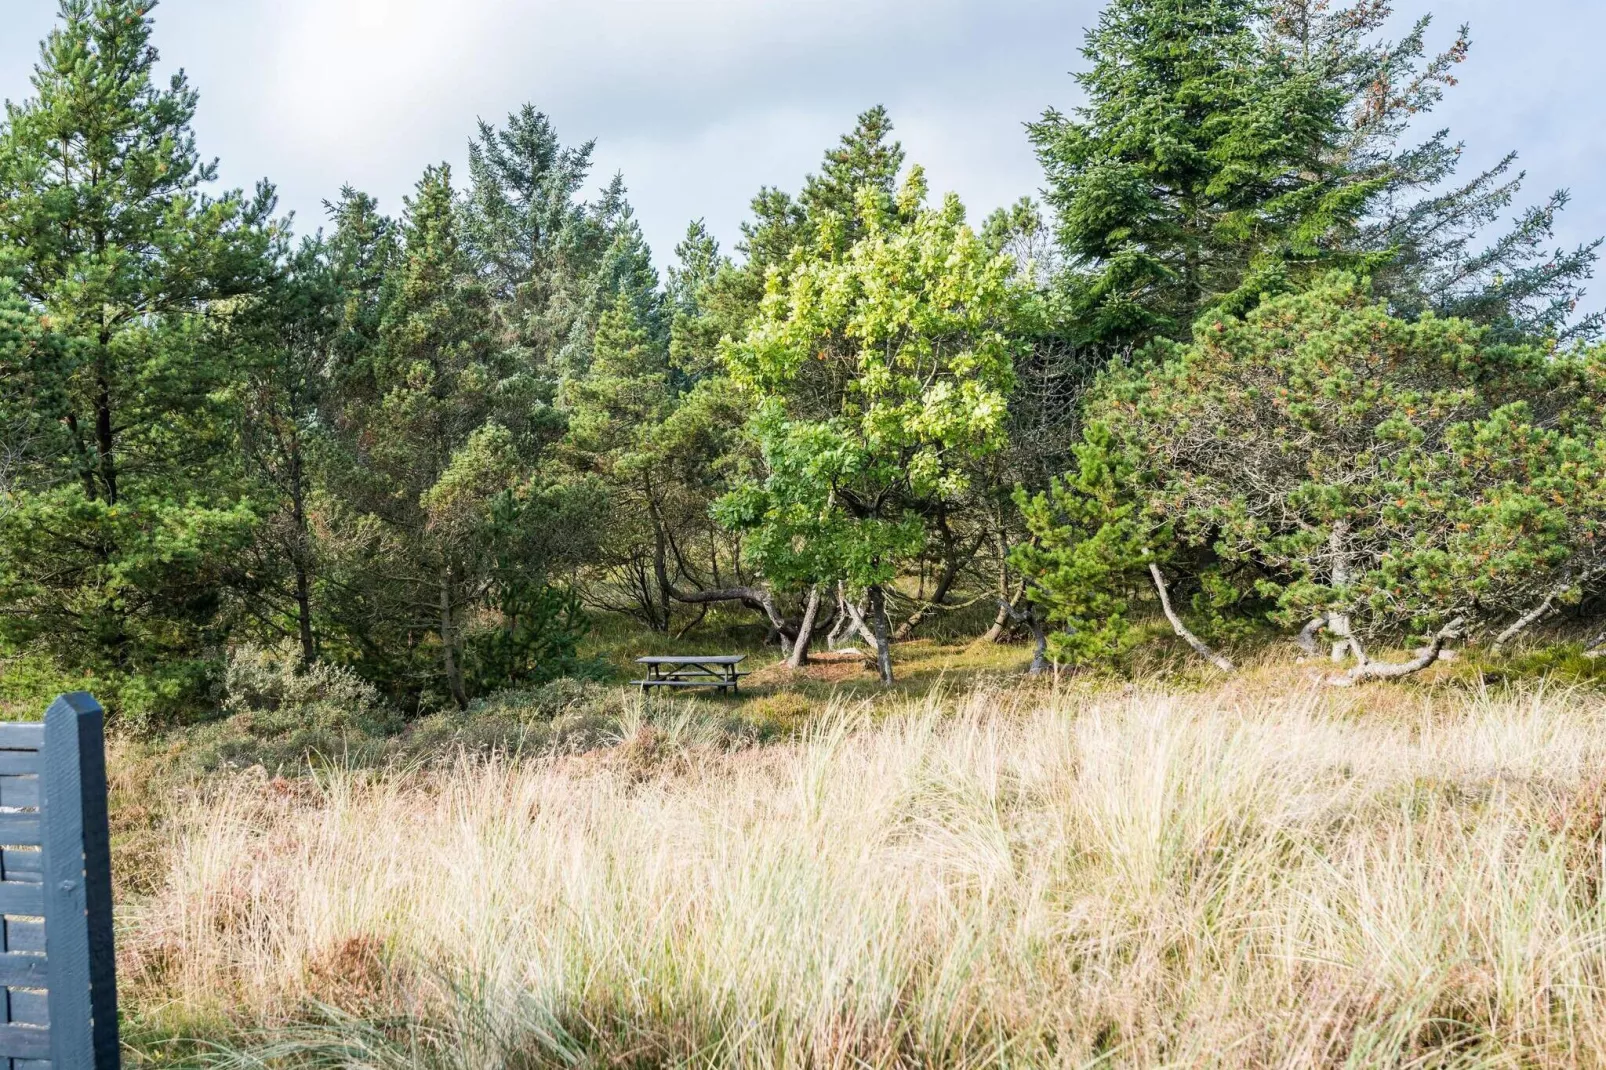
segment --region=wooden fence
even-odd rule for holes
[[[102,710],[91,696],[81,693],[58,697],[41,723],[0,723],[0,944],[0,1070],[110,1070],[119,1066],[112,918],[110,857]]]

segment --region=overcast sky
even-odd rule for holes
[[[566,142],[598,138],[596,183],[622,170],[643,226],[662,264],[692,218],[703,217],[729,248],[751,195],[763,183],[795,189],[857,113],[875,102],[887,104],[911,158],[926,165],[936,190],[958,190],[976,218],[1039,187],[1041,178],[1021,126],[1048,106],[1074,107],[1081,38],[1102,0],[162,0],[155,14],[164,66],[183,66],[202,95],[197,125],[203,154],[220,157],[222,180],[234,186],[270,177],[305,231],[322,222],[320,204],[346,182],[369,191],[395,212],[425,164],[443,159],[460,165],[475,117],[498,120],[528,100],[551,116]],[[1533,196],[1564,186],[1576,195],[1560,238],[1576,243],[1606,232],[1606,124],[1599,119],[1606,69],[1597,60],[1606,14],[1602,0],[1397,0],[1400,26],[1426,10],[1438,16],[1433,40],[1443,45],[1462,21],[1472,24],[1474,53],[1436,119],[1468,144],[1469,166],[1519,150]],[[25,97],[37,43],[53,22],[57,0],[1,0],[0,97]]]

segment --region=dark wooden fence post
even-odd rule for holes
[[[60,696],[46,713],[41,775],[45,930],[52,1070],[114,1070],[119,1064],[108,811],[102,709],[89,694],[79,693]]]
[[[48,710],[43,723],[0,723],[0,1070],[115,1070],[119,1065],[106,778],[101,708],[90,695],[79,693],[59,697]]]

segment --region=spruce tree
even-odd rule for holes
[[[533,365],[549,364],[573,336],[586,286],[607,243],[579,198],[590,173],[594,141],[565,148],[547,116],[528,105],[510,115],[502,129],[482,121],[469,147],[469,187],[464,236],[490,289],[503,335]]]
[[[1028,128],[1048,178],[1047,198],[1058,214],[1069,311],[1089,341],[1116,348],[1137,347],[1156,337],[1186,340],[1196,318],[1210,309],[1242,314],[1265,294],[1300,288],[1337,267],[1374,275],[1399,312],[1413,316],[1430,309],[1513,331],[1581,338],[1595,331],[1595,319],[1568,323],[1596,246],[1553,252],[1546,247],[1564,193],[1519,216],[1513,229],[1480,247],[1480,236],[1514,200],[1520,185],[1510,159],[1467,183],[1452,183],[1462,148],[1441,131],[1419,145],[1406,141],[1411,125],[1438,102],[1468,50],[1464,32],[1441,54],[1426,49],[1427,19],[1397,42],[1378,38],[1390,9],[1368,0],[1338,9],[1316,0],[1111,0],[1086,40],[1087,70],[1077,77],[1089,99],[1072,117],[1051,110]]]
[[[1435,54],[1426,44],[1432,16],[1421,17],[1397,41],[1381,36],[1392,13],[1388,6],[1363,0],[1335,8],[1329,0],[1274,0],[1260,26],[1269,56],[1300,78],[1329,87],[1346,99],[1345,122],[1328,165],[1366,193],[1366,211],[1354,247],[1374,254],[1373,283],[1399,313],[1414,316],[1429,310],[1488,326],[1507,339],[1549,335],[1565,343],[1588,339],[1600,332],[1601,315],[1575,315],[1584,284],[1592,275],[1599,241],[1566,250],[1553,247],[1555,220],[1571,199],[1564,189],[1518,212],[1508,228],[1491,230],[1516,203],[1524,182],[1514,152],[1470,179],[1457,178],[1466,147],[1440,128],[1418,143],[1411,132],[1457,82],[1457,70],[1471,52],[1467,26],[1461,26],[1448,47]]]
[[[499,339],[487,290],[468,255],[448,167],[428,168],[406,207],[399,252],[385,282],[375,347],[361,355],[366,388],[349,391],[339,418],[343,453],[330,464],[330,516],[343,599],[331,609],[352,658],[371,677],[424,702],[432,692],[464,707],[469,697],[465,668],[465,620],[493,589],[497,579],[497,503],[516,495],[541,447],[539,386]]]
[[[1361,206],[1325,163],[1343,119],[1345,96],[1264,56],[1257,34],[1257,0],[1112,0],[1089,35],[1083,53],[1090,67],[1077,78],[1089,100],[1073,117],[1051,110],[1028,128],[1048,177],[1047,195],[1059,218],[1059,237],[1070,264],[1071,315],[1091,341],[1116,346],[1140,345],[1152,337],[1184,338],[1198,314],[1210,306],[1251,304],[1262,289],[1279,289],[1288,273],[1333,260],[1331,238],[1353,225]]]

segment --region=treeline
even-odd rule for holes
[[[1033,632],[1043,657],[1071,664],[1123,658],[1157,605],[1195,649],[1228,666],[1209,644],[1282,629],[1312,648],[1324,633],[1352,679],[1409,672],[1461,636],[1501,641],[1596,592],[1606,569],[1596,533],[1606,517],[1605,365],[1578,302],[1597,250],[1550,248],[1560,193],[1501,227],[1521,186],[1512,159],[1470,178],[1447,131],[1413,138],[1468,51],[1465,32],[1435,51],[1425,21],[1389,39],[1384,5],[1303,0],[1112,0],[1085,42],[1084,107],[1028,124],[1044,173],[1043,192],[971,224],[956,197],[932,197],[879,107],[865,113],[798,191],[759,190],[733,258],[695,222],[661,278],[619,180],[594,186],[591,143],[568,145],[533,106],[473,133],[466,175],[430,166],[394,217],[361,191],[340,190],[316,236],[295,236],[267,187],[218,195],[191,131],[197,96],[181,76],[157,83],[150,0],[64,0],[26,102],[7,107],[0,151],[0,656],[87,680],[127,717],[161,722],[211,709],[225,652],[245,642],[291,646],[303,661],[348,665],[406,709],[431,710],[573,672],[588,611],[627,614],[655,632],[683,632],[721,604],[753,612],[796,665],[826,633],[852,633],[892,679],[895,644],[957,606],[986,604],[994,637]],[[1416,661],[1382,666],[1366,655],[1371,641],[1427,643]]]

